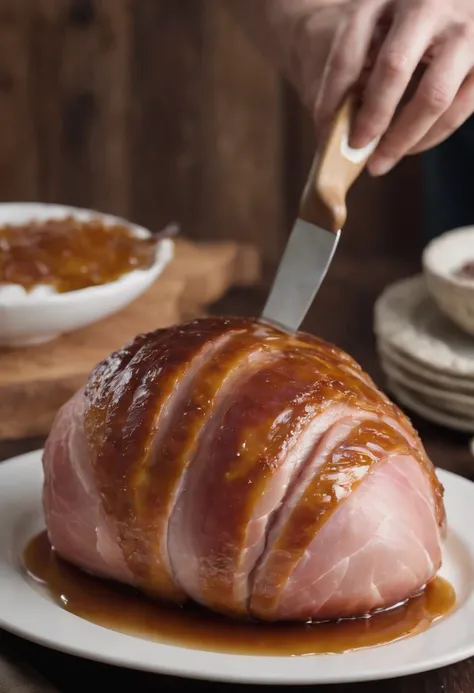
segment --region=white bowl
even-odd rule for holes
[[[430,242],[423,253],[423,268],[428,289],[441,311],[463,330],[469,334],[474,335],[474,279],[461,278],[453,274],[466,263],[474,260],[474,226],[462,228],[447,232]]]
[[[84,327],[119,311],[141,295],[153,284],[173,257],[174,244],[169,238],[158,242],[155,262],[149,269],[132,271],[123,275],[115,281],[70,292],[58,293],[49,287],[39,286],[27,293],[20,285],[0,285],[0,346],[6,347],[31,345],[49,341],[64,333]],[[147,237],[151,235],[148,230],[117,217],[89,210],[59,205],[30,203],[0,203],[0,226],[8,224],[18,225],[30,222],[70,217],[85,222],[96,219],[107,225],[121,224],[129,228],[140,237]]]

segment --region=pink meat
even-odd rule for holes
[[[360,616],[385,606],[398,604],[424,587],[439,569],[441,563],[440,540],[434,505],[426,476],[421,472],[418,462],[409,456],[390,458],[365,479],[358,490],[352,494],[317,535],[287,582],[281,601],[272,619],[324,620],[333,618]]]
[[[272,620],[293,619],[325,619],[363,615],[389,604],[396,604],[425,585],[439,568],[441,561],[439,530],[435,502],[427,476],[402,436],[388,423],[366,419],[354,427],[346,420],[346,436],[342,424],[337,434],[328,434],[323,459],[315,473],[303,476],[270,533],[266,548],[253,577],[251,611],[258,617]]]
[[[115,531],[103,508],[92,472],[84,429],[84,393],[82,389],[60,410],[55,420],[44,450],[44,482],[43,503],[51,544],[64,559],[93,574],[133,585],[134,580],[121,551]]]
[[[283,519],[290,504],[291,495],[287,495],[301,473],[307,475],[307,465],[311,461],[311,476],[315,473],[314,458],[322,463],[329,430],[331,436],[343,439],[354,425],[354,417],[360,413],[344,404],[335,404],[308,421],[289,449],[283,448],[280,459],[275,462],[275,470],[246,519],[244,547],[232,572],[232,599],[235,603],[233,610],[245,612],[250,597],[249,588],[250,574],[261,557],[268,539],[268,529],[274,516]],[[172,547],[172,561],[176,578],[188,595],[197,602],[206,603],[210,599],[203,594],[202,566],[208,564],[212,557],[220,533],[218,527],[225,530],[227,503],[215,503],[216,494],[215,479],[220,478],[218,468],[223,459],[218,451],[214,453],[211,446],[206,445],[201,455],[197,457],[186,479],[186,487],[180,498],[172,517],[170,529],[170,543]],[[315,447],[318,453],[313,459]]]
[[[87,572],[140,587],[148,595],[176,602],[191,599],[227,615],[274,621],[355,617],[398,604],[419,592],[436,574],[441,564],[441,530],[445,521],[441,486],[414,429],[406,418],[347,354],[311,336],[286,334],[251,320],[206,318],[143,336],[98,365],[88,383],[58,413],[44,451],[44,509],[50,541],[60,555]]]

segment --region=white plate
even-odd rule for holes
[[[456,413],[474,418],[474,395],[470,395],[462,393],[454,392],[432,385],[428,385],[414,376],[409,376],[389,359],[381,354],[381,366],[388,377],[407,389],[412,391],[428,402],[432,402],[434,406],[438,405],[440,409]]]
[[[474,377],[474,341],[472,337],[464,333],[443,315],[428,292],[423,276],[415,276],[397,282],[386,288],[375,304],[374,315],[374,330],[377,338],[383,340],[410,357],[432,369],[457,376]]]
[[[466,376],[449,375],[445,373],[431,369],[427,365],[423,365],[396,349],[387,342],[381,339],[377,339],[377,348],[381,357],[385,358],[400,369],[403,369],[408,377],[414,377],[427,383],[454,392],[462,393],[470,395],[474,395],[474,380]]]
[[[474,397],[451,392],[427,385],[414,377],[410,378],[401,370],[383,356],[381,359],[381,365],[388,381],[400,387],[415,399],[421,403],[435,410],[453,417],[463,419],[474,422]]]
[[[449,525],[442,573],[455,587],[458,599],[456,610],[422,634],[396,643],[342,655],[323,655],[300,657],[269,657],[219,654],[179,648],[124,635],[95,625],[63,610],[30,585],[21,568],[21,554],[28,540],[44,527],[41,504],[42,473],[40,461],[41,452],[37,451],[0,464],[0,626],[18,635],[54,649],[110,664],[164,674],[232,682],[271,684],[315,684],[352,682],[396,677],[430,670],[462,660],[474,654],[474,534],[470,529],[474,521],[474,484],[447,472],[440,472],[439,476],[446,489],[446,503]]]
[[[450,429],[468,433],[474,433],[474,418],[465,417],[458,414],[449,414],[429,404],[425,401],[421,401],[414,393],[389,378],[388,381],[388,388],[396,398],[402,406],[414,412],[423,418],[436,424]]]

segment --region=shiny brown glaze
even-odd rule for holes
[[[252,357],[260,363],[269,361],[276,350],[271,344],[262,343],[260,328],[231,333],[228,340],[221,343],[218,351],[195,373],[186,395],[177,404],[172,421],[150,447],[150,459],[137,492],[137,503],[139,508],[140,550],[150,556],[146,578],[148,585],[155,582],[157,573],[156,566],[163,551],[167,552],[166,542],[168,525],[180,487],[184,484],[184,477],[200,446],[204,441],[222,403],[232,393],[236,383],[243,377],[243,371],[250,374],[255,367],[250,361]],[[157,585],[157,593],[161,587]]]
[[[124,555],[131,570],[145,590],[156,596],[182,602],[185,596],[163,565],[157,565],[152,580],[148,579],[150,557],[142,543],[140,506],[141,500],[139,490],[146,480],[153,437],[157,434],[160,416],[165,406],[171,406],[170,400],[194,363],[207,348],[210,358],[230,333],[241,330],[247,323],[236,321],[231,328],[225,321],[211,320],[186,332],[186,339],[180,338],[181,326],[149,334],[145,339],[141,336],[123,351],[115,354],[93,372],[86,390],[85,428],[92,457],[92,463],[107,513],[114,518]]]
[[[141,588],[151,595],[183,603],[186,595],[175,581],[163,551],[162,531],[170,521],[176,494],[185,473],[192,474],[200,458],[206,461],[208,472],[197,502],[196,516],[216,528],[203,548],[201,576],[202,588],[209,605],[241,615],[243,607],[233,596],[233,577],[240,564],[249,521],[261,495],[281,465],[282,460],[314,417],[337,401],[398,424],[402,436],[389,426],[392,435],[403,441],[419,459],[435,490],[440,525],[444,517],[442,488],[411,424],[345,352],[315,337],[303,334],[289,335],[267,325],[240,318],[207,318],[139,337],[133,343],[110,357],[96,368],[86,390],[85,426],[93,467],[106,512],[114,519],[123,553]],[[238,362],[264,350],[268,355],[256,368],[238,369]],[[226,380],[237,369],[230,397],[219,397]],[[295,545],[289,552],[295,556],[301,547]]]
[[[338,373],[339,364],[308,356],[305,349],[294,348],[287,338],[282,346],[282,357],[254,375],[238,390],[233,393],[233,399],[210,443],[202,453],[206,458],[206,478],[199,488],[198,500],[194,507],[196,517],[214,530],[206,533],[207,540],[205,550],[201,555],[202,567],[201,579],[204,598],[211,608],[237,615],[243,615],[247,609],[246,601],[237,602],[234,596],[234,576],[238,572],[247,541],[247,528],[254,515],[256,506],[272,478],[285,462],[288,453],[317,415],[338,401],[345,404],[363,405],[365,409],[375,408],[373,389],[368,387],[363,380]],[[216,568],[213,556],[219,556],[219,569]],[[211,502],[218,496],[219,503]],[[194,462],[199,468],[199,459]]]
[[[438,519],[440,526],[444,524],[446,520],[443,498],[444,490],[436,475],[432,464],[427,455],[418,433],[414,428],[407,416],[379,389],[369,375],[363,371],[353,359],[340,349],[312,335],[303,334],[294,336],[298,341],[298,347],[305,350],[308,356],[315,359],[317,368],[337,378],[341,378],[346,383],[349,375],[348,383],[353,391],[357,391],[369,405],[369,409],[376,410],[385,417],[392,418],[398,423],[400,432],[404,435],[409,434],[411,447],[417,451],[421,463],[432,485],[436,498],[436,507]],[[358,383],[359,378],[364,383]],[[311,349],[307,352],[309,345]]]
[[[266,564],[264,580],[255,582],[251,604],[251,613],[256,617],[264,619],[272,614],[289,577],[316,535],[343,501],[356,489],[379,462],[386,460],[390,456],[415,454],[404,437],[388,424],[379,420],[366,420],[355,427],[342,443],[337,444],[328,454],[321,468],[308,485],[286,523],[282,533],[273,547],[271,555]]]
[[[284,454],[295,444],[305,428],[320,410],[325,381],[315,382],[304,361],[284,356],[257,372],[233,393],[232,402],[223,415],[205,450],[200,451],[205,460],[196,459],[190,472],[191,478],[195,469],[205,467],[198,491],[191,485],[196,498],[192,501],[197,522],[213,530],[204,532],[205,542],[201,549],[201,587],[205,601],[213,608],[237,615],[246,614],[246,600],[236,600],[234,593],[234,576],[238,573],[243,553],[246,547],[247,528],[257,504],[269,482],[284,462]],[[219,556],[219,562],[213,560],[213,556]]]
[[[20,285],[28,290],[39,284],[52,286],[59,293],[69,292],[114,281],[126,273],[139,269],[147,269],[154,263],[156,252],[156,238],[136,238],[128,227],[116,224],[111,226],[105,225],[99,220],[82,222],[70,217],[65,219],[36,222],[15,226],[0,227],[0,283],[12,283]]]
[[[251,655],[288,656],[339,653],[377,646],[415,635],[425,630],[434,622],[450,613],[455,605],[455,592],[449,583],[439,577],[430,583],[422,594],[398,608],[376,614],[370,618],[319,624],[258,624],[231,620],[193,605],[185,608],[178,608],[154,602],[128,588],[92,577],[63,562],[50,547],[46,534],[42,532],[27,545],[23,558],[24,568],[37,586],[45,590],[58,606],[79,617],[103,627],[138,637],[183,647],[211,651]]]

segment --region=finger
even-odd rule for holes
[[[387,0],[371,0],[366,2],[354,3],[344,22],[340,24],[333,41],[324,72],[314,111],[315,121],[323,129],[340,104],[343,97],[356,83],[363,70],[377,22]]]
[[[350,143],[354,148],[361,148],[383,135],[391,123],[397,107],[409,84],[412,76],[427,50],[434,30],[434,21],[425,8],[406,11],[397,16],[387,37],[379,53],[365,92],[362,105],[356,120]]]
[[[373,175],[382,175],[387,172],[409,151],[418,143],[449,108],[453,102],[460,87],[472,65],[472,60],[468,43],[464,40],[456,39],[445,44],[438,55],[428,67],[413,98],[403,109],[381,142],[368,164],[368,170]]]
[[[366,58],[364,69],[372,70],[376,62],[377,57],[382,46],[390,30],[390,22],[386,19],[379,19],[379,20],[374,29],[372,39]]]
[[[410,150],[408,154],[418,154],[434,147],[446,140],[452,134],[463,125],[474,112],[474,73],[471,73],[461,87],[452,105],[446,112],[420,141],[417,145]]]

